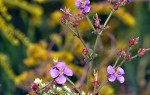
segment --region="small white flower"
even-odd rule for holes
[[[40,84],[42,81],[42,79],[36,78],[34,82],[35,83]]]
[[[70,88],[69,88],[66,86],[63,87],[65,88],[70,92],[71,92]]]

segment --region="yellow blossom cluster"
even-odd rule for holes
[[[29,66],[34,66],[39,64],[37,63],[44,62],[47,60],[47,54],[48,56],[47,52],[46,47],[47,49],[47,43],[46,42],[43,42],[39,43],[30,45],[30,48],[29,46],[27,52],[28,58],[24,59],[24,63],[28,66],[31,67]]]

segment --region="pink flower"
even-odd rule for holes
[[[85,0],[83,3],[81,0],[76,0],[75,5],[84,13],[89,13],[91,9],[90,2],[89,0]]]
[[[58,85],[59,84],[64,84],[66,81],[66,76],[72,76],[73,74],[72,70],[66,66],[65,62],[55,62],[55,66],[51,67],[49,70],[51,77],[54,78]]]
[[[113,82],[117,79],[120,83],[124,83],[124,77],[121,75],[125,74],[124,70],[120,67],[119,67],[116,69],[114,69],[110,64],[107,68],[107,72],[109,75],[108,81],[109,80],[111,82]]]

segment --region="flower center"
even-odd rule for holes
[[[117,71],[113,74],[116,76],[118,76],[118,74],[119,70],[115,70]]]
[[[60,69],[59,71],[61,76],[64,72],[64,69]]]

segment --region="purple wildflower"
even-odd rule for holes
[[[70,18],[70,21],[72,17],[72,13],[71,15],[70,10],[65,8],[66,9],[62,9],[62,7],[60,10],[65,13],[66,16]]]
[[[107,73],[109,74],[109,78],[108,79],[110,82],[114,82],[116,79],[117,77],[117,79],[120,83],[124,83],[124,77],[121,75],[125,74],[124,70],[120,67],[119,66],[116,70],[111,66],[109,65],[107,68]]]
[[[91,9],[90,2],[89,0],[85,0],[85,2],[83,2],[80,0],[76,0],[75,5],[84,13],[89,13]]]
[[[55,66],[51,67],[49,70],[51,77],[55,79],[58,84],[64,84],[66,81],[66,76],[72,76],[73,74],[72,70],[66,66],[65,62],[55,62]]]

